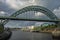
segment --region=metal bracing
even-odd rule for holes
[[[20,14],[24,13],[28,11],[34,11],[41,12],[46,15],[51,19],[55,20],[59,19],[56,17],[56,15],[46,8],[41,6],[30,6],[23,8],[16,12],[11,15],[10,17],[15,17],[19,15]],[[10,20],[6,20],[2,23],[5,24]]]
[[[56,15],[46,8],[41,6],[30,6],[26,7],[22,9],[20,9],[20,10],[16,12],[12,15],[10,16],[16,17],[18,15],[28,11],[34,11],[41,12],[46,15],[51,19],[56,19],[54,20],[58,19],[56,16]]]

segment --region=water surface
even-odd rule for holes
[[[18,30],[20,31],[12,31],[12,35],[10,39],[11,40],[52,40],[52,38],[50,34],[43,33],[39,33],[29,32],[25,32]]]

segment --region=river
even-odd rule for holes
[[[52,38],[51,34],[41,33],[29,32],[25,32],[18,30],[20,31],[12,31],[12,35],[10,39],[8,40],[52,40]]]

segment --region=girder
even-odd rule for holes
[[[28,11],[34,11],[41,12],[46,15],[51,19],[57,20],[58,19],[54,13],[53,13],[48,9],[44,7],[40,6],[27,6],[29,7],[25,7],[14,13],[9,17],[15,17],[19,15],[20,14],[24,13]],[[2,23],[5,24],[10,20],[6,20]]]
[[[27,21],[34,21],[45,22],[60,22],[60,20],[52,20],[40,19],[34,19],[30,18],[32,19],[26,18],[22,18],[10,17],[0,17],[0,19],[5,20],[16,20]]]

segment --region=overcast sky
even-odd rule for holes
[[[42,6],[47,8],[50,10],[59,18],[60,17],[60,0],[0,0],[0,16],[9,16],[18,10],[21,9],[27,6],[30,6],[30,5],[39,5],[39,6]],[[16,27],[17,26],[17,27],[20,27],[20,26],[26,26],[26,25],[38,25],[42,23],[38,23],[38,22],[29,22],[29,21],[25,22],[24,21],[10,21],[5,26],[8,26],[9,25],[11,27],[12,26]],[[41,18],[44,18],[45,17],[45,18],[49,18],[45,15],[41,13],[36,13],[36,15],[35,15],[34,14],[32,15],[32,14],[30,14],[31,16],[33,16],[33,17],[37,17],[37,16]],[[26,14],[22,14],[23,17],[24,15],[26,16],[26,15],[29,15],[27,14],[28,12]],[[36,16],[36,15],[38,15]],[[33,12],[32,12],[33,13]],[[21,15],[20,16],[21,16]],[[23,24],[23,25],[22,25]]]

